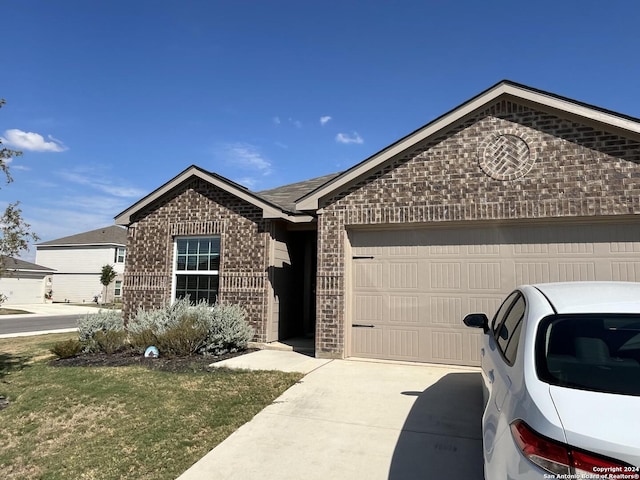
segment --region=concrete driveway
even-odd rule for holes
[[[481,379],[479,370],[419,364],[404,364],[349,360],[318,361],[318,367],[214,449],[179,478],[185,480],[216,478],[233,479],[365,479],[369,480],[418,478],[424,479],[461,478],[472,480],[482,480],[481,416],[482,402]]]

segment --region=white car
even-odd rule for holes
[[[464,322],[469,327],[482,328],[484,332],[481,353],[482,371],[485,387],[485,408],[482,421],[485,480],[563,478],[640,479],[640,283],[610,282],[572,282],[521,286],[506,298],[491,322],[482,313],[466,315]]]

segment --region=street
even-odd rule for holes
[[[85,316],[84,314],[61,315],[50,316],[52,315],[25,314],[23,315],[10,315],[5,318],[0,317],[0,336],[18,333],[46,331],[75,328],[77,320]]]

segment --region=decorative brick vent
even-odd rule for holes
[[[479,150],[479,162],[480,166],[485,173],[491,177],[498,180],[512,180],[526,175],[531,169],[535,163],[535,159],[526,140],[514,131],[508,130],[509,131],[498,132],[488,135],[480,145]]]

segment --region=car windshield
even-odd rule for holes
[[[540,323],[537,334],[536,349],[536,370],[540,379],[550,384],[564,387],[618,394],[640,396],[640,314],[636,315],[557,315],[548,317]]]

